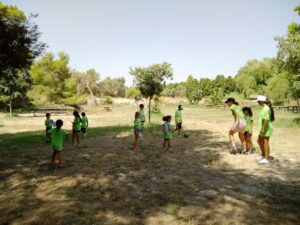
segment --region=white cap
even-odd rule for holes
[[[267,101],[267,97],[265,96],[259,95],[257,98],[256,102],[266,102]]]

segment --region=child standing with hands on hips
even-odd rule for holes
[[[63,149],[63,142],[65,138],[68,138],[67,133],[65,130],[61,129],[62,125],[63,127],[63,121],[59,119],[59,120],[56,121],[56,128],[53,128],[47,132],[51,135],[51,144],[53,152],[52,155],[51,160],[51,164],[54,165],[55,165],[55,161],[56,157],[57,154],[58,161],[58,165],[59,167],[63,167],[63,165],[61,153]]]
[[[135,114],[134,127],[134,146],[133,150],[136,151],[140,150],[138,148],[139,142],[139,138],[142,137],[142,123],[140,117],[140,112],[136,112]]]
[[[75,146],[79,147],[80,141],[79,136],[81,128],[81,119],[79,114],[78,111],[74,111],[73,113],[74,119],[72,123],[73,124],[72,133],[72,144],[74,145],[75,138],[77,141],[77,145]]]

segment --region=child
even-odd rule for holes
[[[82,112],[81,115],[82,116],[81,119],[81,132],[82,132],[84,137],[88,136],[87,135],[88,122],[88,118],[86,116],[85,112]]]
[[[161,125],[162,133],[163,131],[163,137],[165,134],[168,130],[167,120],[167,116],[163,116],[162,120],[163,122]],[[166,142],[164,137],[163,146],[165,149],[166,147]]]
[[[171,123],[170,125],[171,121],[171,116],[169,115],[170,116],[166,116],[165,119],[166,122],[165,127],[166,127],[164,133],[164,146],[166,150],[172,150],[171,147],[171,140],[173,137],[173,132],[176,130],[173,130]]]
[[[63,149],[63,141],[65,137],[68,138],[67,133],[65,130],[61,129],[62,125],[63,127],[63,121],[59,119],[59,120],[56,121],[56,128],[53,128],[47,132],[50,134],[52,139],[51,144],[53,152],[51,159],[51,164],[54,165],[55,165],[55,160],[57,154],[58,161],[58,165],[59,167],[63,167],[61,152]]]
[[[178,135],[179,137],[182,127],[182,112],[181,112],[183,109],[182,105],[179,105],[178,108],[175,113],[175,117],[176,129],[178,131]]]
[[[138,112],[135,113],[134,128],[134,146],[133,150],[136,151],[138,150],[139,140],[140,137],[142,137],[142,123],[140,117],[140,113]]]
[[[73,114],[74,118],[72,131],[72,143],[74,146],[74,140],[76,137],[77,143],[77,145],[75,146],[79,147],[80,142],[79,135],[81,128],[81,119],[79,114],[78,111],[74,111]]]
[[[244,136],[246,144],[246,153],[249,154],[253,153],[252,132],[253,134],[253,115],[252,111],[250,107],[245,107],[242,109],[243,111],[246,123],[246,125],[244,129]]]
[[[246,143],[244,137],[244,128],[246,124],[245,120],[244,119],[244,115],[242,109],[239,105],[238,102],[236,102],[234,98],[228,98],[225,103],[229,106],[232,112],[232,114],[234,118],[234,122],[229,131],[229,137],[231,145],[232,145],[231,154],[235,154],[238,152],[235,144],[234,135],[237,131],[238,132],[240,141],[241,141],[242,147],[242,152],[245,152],[246,147]]]
[[[49,135],[48,131],[51,130],[54,124],[54,122],[51,118],[50,120],[51,115],[50,113],[46,113],[46,119],[44,123],[44,124],[46,128],[46,142],[49,143],[50,143],[50,133]]]
[[[273,128],[272,123],[275,119],[275,117],[271,102],[268,100],[266,96],[258,96],[257,101],[258,103],[262,108],[260,112],[259,123],[259,132],[258,143],[261,150],[262,156],[258,157],[257,159],[259,164],[268,164],[269,162],[270,148],[269,144],[270,138],[273,132]]]
[[[144,109],[144,105],[142,104],[139,105],[140,110],[139,110],[141,122],[142,124],[142,130],[144,128],[145,118]]]

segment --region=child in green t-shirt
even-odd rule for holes
[[[253,134],[253,115],[252,111],[250,107],[245,107],[241,110],[243,110],[244,116],[246,123],[246,125],[244,129],[244,136],[246,144],[246,151],[245,153],[249,154],[253,153],[252,132]]]
[[[66,131],[60,128],[63,126],[63,121],[59,119],[59,120],[56,121],[56,128],[53,128],[47,132],[51,135],[51,144],[53,152],[52,155],[51,160],[51,164],[54,165],[55,165],[55,160],[57,154],[58,161],[58,165],[59,167],[63,167],[63,165],[61,153],[63,149],[63,143],[64,139],[68,137]]]
[[[140,137],[142,137],[142,123],[140,117],[140,113],[138,112],[135,113],[134,128],[134,146],[133,150],[136,151],[138,150],[139,140]]]
[[[171,150],[171,141],[173,138],[173,132],[176,130],[173,130],[173,128],[171,124],[171,116],[169,115],[165,117],[163,117],[163,119],[165,122],[163,128],[164,144],[164,148],[167,150]]]
[[[183,109],[182,105],[179,105],[178,108],[175,113],[175,117],[176,129],[178,131],[178,135],[179,137],[182,127],[182,112],[181,112]]]
[[[46,142],[49,143],[50,143],[51,139],[50,138],[50,133],[49,135],[48,131],[51,130],[54,124],[54,122],[51,118],[50,120],[51,115],[50,113],[46,113],[46,119],[44,123],[44,124],[46,128],[46,133],[45,131],[46,135]]]
[[[88,136],[87,135],[88,122],[88,118],[86,116],[85,112],[82,112],[81,115],[82,116],[81,119],[81,132],[82,132],[84,137]]]
[[[78,111],[74,111],[73,113],[74,119],[72,123],[73,124],[72,133],[72,144],[74,145],[75,138],[77,141],[77,145],[75,146],[79,147],[80,141],[79,136],[81,128],[81,119],[79,114]]]

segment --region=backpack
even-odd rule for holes
[[[167,123],[163,123],[161,126],[162,131],[163,133],[167,133],[169,131],[168,126],[168,124]]]

